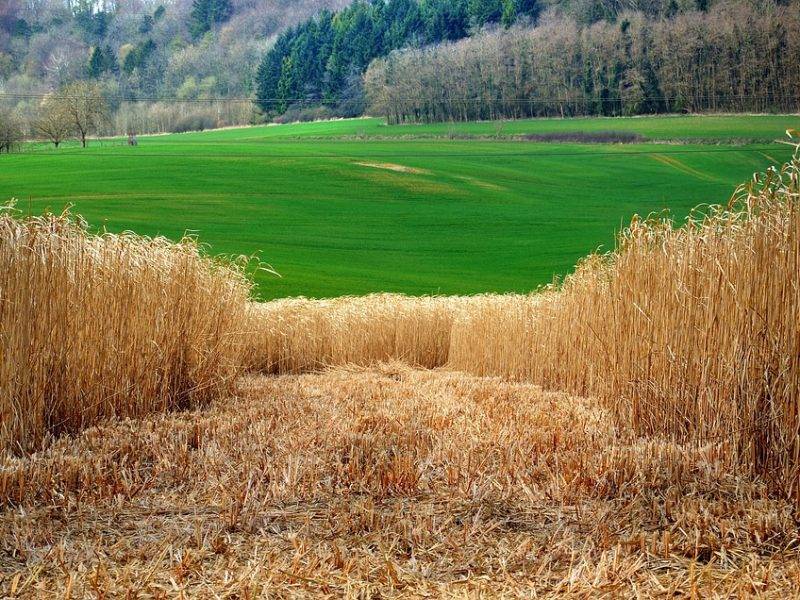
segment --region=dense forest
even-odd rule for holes
[[[385,115],[390,122],[515,118],[537,116],[612,115],[691,111],[797,111],[800,107],[800,11],[797,4],[783,7],[766,1],[753,4],[734,2],[719,4],[706,12],[695,11],[669,18],[649,18],[640,13],[625,13],[619,19],[583,26],[570,18],[552,18],[536,27],[486,32],[456,43],[396,52],[371,64],[364,79],[371,112]]]
[[[352,116],[362,111],[360,90],[361,76],[372,59],[409,45],[435,44],[442,41],[460,39],[488,24],[501,22],[509,26],[518,20],[533,22],[541,9],[536,0],[389,0],[357,0],[351,6],[334,15],[327,11],[283,33],[265,57],[258,71],[258,103],[264,111],[281,113],[294,103],[312,104],[321,102],[338,107],[339,113]]]

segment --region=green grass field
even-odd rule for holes
[[[18,198],[18,208],[26,212],[59,211],[70,204],[94,226],[178,238],[187,232],[197,234],[213,254],[257,254],[282,275],[255,274],[262,298],[301,295],[320,297],[386,291],[416,294],[527,291],[569,272],[579,258],[598,247],[611,248],[615,232],[634,215],[669,209],[680,220],[697,204],[726,202],[737,185],[757,171],[790,158],[791,148],[776,142],[788,127],[800,127],[798,116],[716,116],[610,119],[534,120],[493,123],[388,126],[374,118],[140,138],[140,146],[130,149],[118,140],[104,140],[84,150],[71,144],[56,151],[42,144],[31,145],[24,153],[0,157],[0,199]],[[591,132],[612,130],[638,133],[649,139],[647,143],[620,145],[537,143],[491,137],[556,131]],[[485,137],[448,139],[462,135]]]

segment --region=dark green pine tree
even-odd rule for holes
[[[665,16],[668,18],[672,18],[679,12],[679,7],[676,0],[669,0],[669,1],[665,10]]]
[[[107,63],[104,53],[100,47],[96,46],[93,50],[89,61],[88,70],[88,75],[93,78],[98,78],[105,72]]]
[[[321,90],[324,82],[326,66],[333,50],[335,32],[333,26],[333,15],[330,11],[324,10],[319,15],[317,36],[316,43],[316,55],[314,63],[315,75]]]
[[[119,74],[119,66],[117,57],[113,50],[111,46],[106,45],[103,51],[104,63],[104,70],[108,71],[114,74]]]
[[[190,33],[194,39],[200,38],[217,24],[227,21],[230,17],[232,13],[232,6],[230,0],[193,0],[192,9],[190,14],[189,29]]]
[[[500,22],[504,27],[508,28],[518,20],[522,18],[535,23],[538,18],[540,11],[540,7],[537,0],[502,0],[502,12]]]
[[[198,39],[208,31],[210,27],[209,22],[209,0],[193,0],[192,9],[190,14],[189,29],[190,34],[194,39]]]
[[[144,15],[140,23],[139,28],[139,33],[144,35],[149,33],[152,31],[154,24],[154,18],[150,15]]]
[[[519,16],[526,15],[533,23],[537,20],[541,11],[541,7],[539,4],[538,0],[514,0],[518,17]]]
[[[360,3],[357,10],[351,23],[349,34],[351,55],[348,62],[357,66],[358,70],[363,70],[380,49],[382,35],[375,28],[369,5]]]
[[[468,12],[471,24],[476,27],[481,27],[486,24],[500,21],[503,13],[503,4],[502,0],[469,0],[468,5]]]
[[[290,57],[293,68],[293,90],[296,95],[291,98],[312,100],[320,98],[321,78],[317,70],[319,49],[318,44],[319,29],[316,21],[311,20],[302,27],[306,30],[294,41]]]
[[[277,88],[277,97],[279,100],[276,107],[279,112],[285,112],[297,97],[299,88],[301,83],[296,72],[296,65],[291,55],[284,58],[282,62],[281,74]]]
[[[437,43],[444,40],[454,41],[466,37],[468,33],[469,19],[467,8],[467,0],[422,0],[420,7],[424,24],[426,43]]]
[[[419,38],[424,28],[420,12],[420,8],[416,0],[392,0],[380,14],[380,20],[376,19],[378,28],[383,32],[383,47],[374,49],[381,54],[401,47]]]
[[[278,88],[282,73],[283,61],[291,51],[292,41],[295,31],[294,29],[289,29],[279,36],[272,48],[266,54],[259,67],[256,78],[257,84],[257,96],[256,103],[264,113],[280,112],[276,100],[278,96]]]
[[[665,112],[666,108],[666,104],[657,74],[649,55],[649,49],[653,46],[652,37],[649,27],[643,27],[640,34],[642,38],[642,54],[639,60],[640,64],[640,70],[643,77],[642,92],[643,90],[644,100],[640,112],[647,113],[658,113]]]
[[[348,44],[347,34],[336,31],[330,55],[327,61],[323,83],[323,96],[326,102],[330,104],[335,104],[338,97],[338,92],[342,87],[346,79],[347,71],[347,58],[350,54]]]
[[[582,80],[582,89],[584,97],[582,108],[583,114],[600,114],[602,111],[602,105],[595,96],[595,80],[591,62],[585,54],[581,52],[583,65]]]
[[[123,64],[123,70],[130,75],[136,68],[142,69],[146,66],[151,55],[156,50],[156,46],[152,39],[148,39],[147,41],[136,46],[126,57]]]
[[[209,0],[209,12],[210,24],[212,25],[225,22],[231,17],[233,10],[231,0]]]

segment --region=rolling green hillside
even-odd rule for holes
[[[669,209],[681,220],[697,204],[722,202],[755,171],[789,158],[790,147],[768,141],[780,138],[787,127],[800,127],[799,117],[682,117],[615,119],[539,120],[492,124],[386,126],[373,118],[141,138],[139,147],[129,148],[119,140],[96,142],[86,151],[69,146],[56,151],[38,144],[25,153],[0,157],[0,199],[17,198],[21,211],[59,210],[70,204],[94,226],[176,238],[187,232],[196,233],[214,254],[257,254],[281,274],[281,279],[263,272],[255,275],[263,298],[297,295],[318,297],[386,291],[416,294],[527,291],[569,271],[581,256],[599,247],[610,248],[616,231],[634,215]],[[457,139],[461,136],[503,136],[560,131],[609,131],[633,131],[651,140],[640,144],[572,144],[528,142],[510,139]]]

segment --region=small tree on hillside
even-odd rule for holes
[[[101,48],[98,46],[93,49],[92,54],[91,54],[87,71],[89,76],[93,78],[99,78],[105,69],[105,59]]]
[[[0,153],[4,152],[9,153],[17,149],[23,138],[23,129],[21,121],[15,113],[8,109],[0,109]]]
[[[33,124],[35,129],[58,148],[61,142],[68,137],[73,132],[74,126],[69,114],[66,109],[65,102],[56,97],[49,95],[41,103],[37,117]]]
[[[96,131],[108,117],[108,107],[101,90],[97,84],[86,82],[75,82],[62,88],[57,97],[58,103],[69,119],[71,126],[80,140],[82,147],[86,147],[86,139],[88,135]]]

